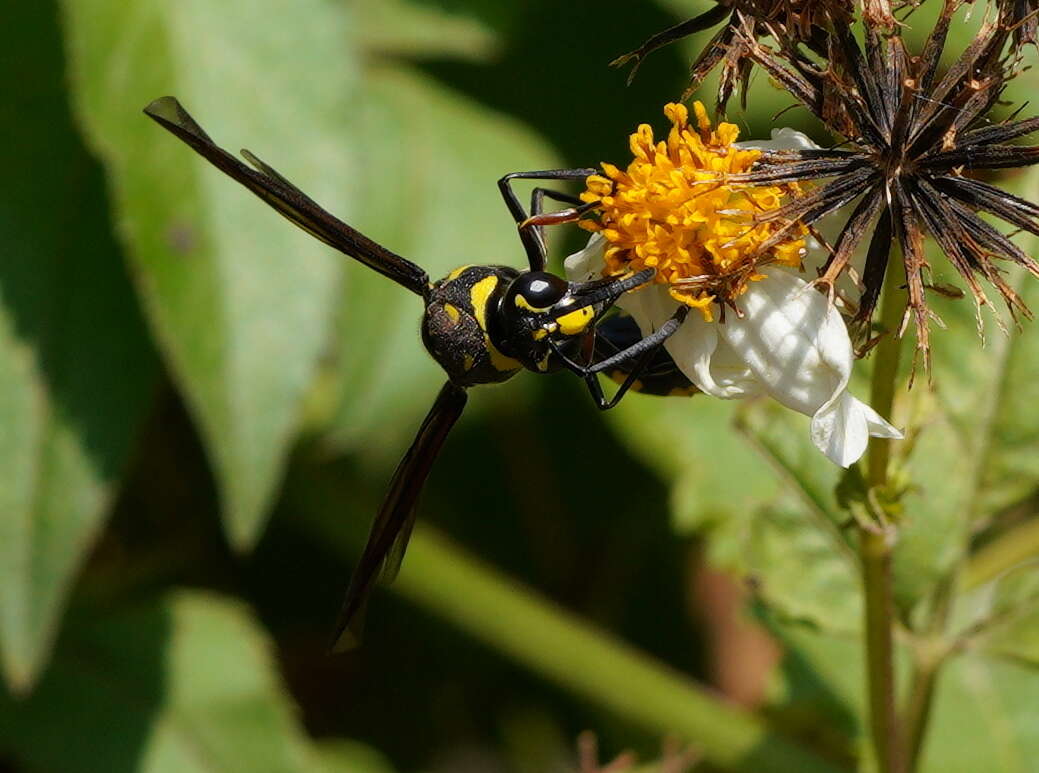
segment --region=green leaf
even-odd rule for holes
[[[348,740],[336,740],[319,743],[312,756],[316,767],[312,769],[314,773],[394,773],[394,769],[384,756],[364,744]]]
[[[700,395],[690,398],[663,398],[632,394],[616,409],[610,413],[610,419],[637,454],[663,477],[672,481],[675,525],[680,532],[686,533],[738,521],[740,527],[763,505],[774,500],[782,487],[775,473],[735,431],[736,404]]]
[[[1028,773],[1035,770],[1035,763],[1039,756],[1039,727],[1035,720],[1035,708],[1039,703],[1039,671],[975,654],[969,654],[949,662],[942,671],[936,692],[931,724],[923,750],[921,770],[925,773]]]
[[[894,597],[904,620],[911,622],[912,612],[919,600],[931,591],[939,580],[947,575],[962,556],[967,543],[969,524],[965,509],[971,494],[971,461],[947,418],[935,407],[933,397],[922,387],[903,397],[915,404],[915,415],[904,425],[922,428],[914,444],[910,458],[903,464],[902,475],[910,483],[902,501],[904,515],[900,521],[892,568]]]
[[[842,470],[827,460],[810,440],[808,418],[789,410],[770,400],[761,400],[739,413],[738,428],[760,452],[763,458],[779,475],[791,492],[802,498],[805,506],[821,520],[821,525],[829,524],[829,531],[846,523],[848,516],[836,502],[835,493],[842,476]],[[838,541],[846,541],[842,535]]]
[[[733,543],[737,550],[726,565],[737,568],[755,578],[758,596],[778,613],[788,618],[810,622],[829,632],[853,635],[861,629],[862,611],[861,582],[857,574],[854,558],[847,547],[839,547],[834,537],[806,514],[803,508],[790,505],[767,508],[748,524],[742,539]],[[716,553],[720,546],[711,544],[712,553]]]
[[[950,330],[942,332],[935,348],[935,380],[940,386],[939,396],[941,407],[959,436],[950,440],[963,460],[968,482],[972,487],[965,515],[975,521],[983,519],[1021,500],[1034,491],[1039,480],[1039,418],[1033,408],[1039,395],[1039,339],[1032,323],[1025,322],[1005,335],[992,322],[992,312],[982,314],[988,320],[985,340],[979,339],[977,322],[971,302],[966,299],[957,303],[945,302],[938,308]],[[1039,288],[1035,279],[1013,268],[1009,278],[1029,306],[1039,307]],[[1039,185],[1031,185],[1029,191],[1021,194],[1033,201]],[[1034,239],[1021,245],[1027,251],[1034,251]],[[1005,310],[993,312],[1005,317]],[[948,483],[953,476],[945,475]]]
[[[956,596],[951,628],[965,645],[995,657],[1003,657],[1039,666],[1039,562],[1033,559],[1021,563],[1001,573],[990,581],[974,588],[962,590]]]
[[[246,773],[309,771],[307,743],[295,718],[293,708],[277,678],[267,642],[243,608],[214,595],[200,592],[179,592],[137,608],[106,617],[80,621],[61,642],[53,664],[32,697],[21,702],[0,698],[0,745],[28,768],[83,773],[207,773],[239,771]],[[60,728],[60,743],[55,743],[55,728]]]
[[[770,707],[790,730],[815,736],[828,747],[848,753],[864,742],[866,687],[861,638],[827,633],[814,626],[783,619],[767,612],[763,617],[770,630],[784,644],[784,654],[770,691],[769,699]]]
[[[630,396],[611,415],[633,447],[647,463],[673,482],[673,507],[678,531],[696,531],[706,535],[708,556],[713,564],[753,577],[763,598],[788,617],[803,619],[836,631],[856,631],[860,624],[861,611],[856,559],[844,535],[833,492],[841,472],[826,460],[810,442],[806,419],[766,400],[742,405],[701,396],[688,399]]]
[[[484,23],[470,15],[451,13],[445,8],[408,0],[363,0],[356,3],[357,25],[364,30],[358,41],[367,55],[374,55],[415,58],[420,57],[454,57],[477,61],[490,59],[499,50],[500,42],[494,32]]]
[[[117,0],[64,0],[76,108],[91,145],[106,165],[120,217],[121,233],[133,259],[138,288],[161,349],[199,427],[215,470],[230,540],[241,549],[257,539],[298,420],[301,401],[328,336],[343,259],[305,233],[291,227],[243,189],[198,158],[188,148],[140,114],[144,105],[163,94],[176,94],[218,142],[234,150],[246,144],[332,211],[343,211],[353,173],[348,141],[354,68],[345,4],[312,0],[271,2],[259,10],[247,0],[121,3]]]
[[[18,30],[0,64],[0,79],[21,85],[10,96],[10,119],[4,123],[0,162],[12,183],[0,193],[0,242],[5,246],[0,271],[0,648],[4,673],[13,689],[26,690],[47,658],[72,578],[98,532],[150,396],[156,366],[116,243],[110,234],[101,174],[80,144],[65,102],[59,32],[52,8],[46,2],[12,6],[7,18]]]

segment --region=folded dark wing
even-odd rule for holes
[[[336,653],[359,645],[364,612],[369,595],[377,582],[392,580],[396,575],[414,524],[418,497],[434,461],[451,429],[463,411],[467,398],[462,388],[448,382],[442,389],[420,428],[415,439],[395,471],[387,494],[374,521],[366,544],[350,582],[336,629],[332,648]]]
[[[424,296],[428,287],[428,275],[419,266],[379,245],[325,210],[272,168],[247,151],[242,151],[243,155],[256,169],[252,168],[218,146],[172,96],[156,99],[144,109],[145,114],[183,141],[216,167],[243,185],[295,224],[330,246],[365,264],[415,293]]]

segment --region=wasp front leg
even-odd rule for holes
[[[598,172],[593,168],[580,168],[521,172],[516,172],[505,175],[498,182],[498,186],[506,205],[519,229],[520,238],[526,252],[531,271],[544,271],[547,259],[546,248],[540,231],[535,227],[525,226],[531,215],[526,212],[512,187],[512,181],[518,179],[545,180],[582,180]],[[535,201],[540,205],[541,200],[536,192],[532,195],[532,210]]]

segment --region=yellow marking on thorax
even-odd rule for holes
[[[456,306],[449,303],[444,303],[443,306],[445,312],[451,320],[453,324],[457,324],[460,318],[460,313]]]
[[[533,331],[533,339],[537,341],[541,341],[548,335],[549,331],[545,328],[541,328]]]
[[[471,294],[470,298],[477,322],[484,333],[485,342],[492,366],[501,373],[520,369],[523,365],[517,360],[503,354],[494,346],[488,334],[486,316],[488,301],[498,284],[498,276],[490,275],[475,283],[471,289]]]
[[[467,264],[456,268],[450,272],[447,276],[447,280],[452,280],[456,279],[463,273],[474,266],[471,264]]]
[[[560,329],[564,335],[575,335],[583,331],[594,318],[594,309],[590,306],[585,306],[557,318]]]

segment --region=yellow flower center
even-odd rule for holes
[[[667,285],[674,299],[700,310],[708,321],[712,320],[711,306],[714,301],[730,301],[744,292],[748,282],[762,278],[755,269],[766,262],[798,267],[805,252],[804,227],[762,253],[761,245],[787,223],[759,221],[756,216],[783,206],[787,197],[801,194],[796,184],[757,186],[727,182],[727,175],[747,172],[761,156],[761,151],[734,147],[740,129],[731,123],[720,123],[714,131],[701,102],[694,102],[697,126],[690,127],[688,110],[681,104],[669,103],[663,110],[673,125],[665,142],[654,142],[653,128],[643,123],[629,139],[634,159],[625,171],[603,162],[603,175],[588,176],[582,201],[596,204],[597,217],[579,223],[588,230],[601,233],[606,239],[604,276],[656,267],[656,281]]]

